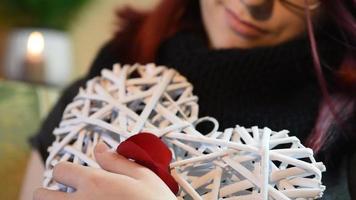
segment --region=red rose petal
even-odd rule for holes
[[[154,161],[154,162],[159,164],[161,165],[168,166],[171,161],[172,157],[172,156],[171,152],[163,142],[155,135],[151,133],[148,133],[142,132],[131,137],[126,140],[127,141],[131,141],[139,146],[147,152]]]
[[[153,134],[149,133],[139,133],[129,138],[123,142],[117,147],[116,152],[125,157],[133,160],[137,163],[148,168],[161,178],[171,190],[175,194],[177,194],[179,190],[179,186],[173,177],[169,174],[169,165],[172,158],[172,154],[168,148],[158,137]]]

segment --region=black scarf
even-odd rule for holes
[[[211,116],[217,119],[220,125],[220,130],[238,125],[248,127],[256,125],[262,128],[266,126],[276,131],[286,129],[290,131],[290,135],[296,135],[303,143],[312,131],[315,124],[321,99],[321,92],[315,74],[310,44],[307,36],[303,36],[297,39],[276,46],[250,49],[223,49],[213,50],[208,47],[205,38],[201,33],[185,31],[181,31],[167,40],[161,45],[156,59],[157,63],[169,66],[176,69],[194,85],[194,92],[199,98],[199,116]],[[338,41],[334,39],[336,29],[324,29],[316,34],[317,43],[324,74],[330,86],[334,85],[332,74],[340,65],[345,49]],[[204,126],[200,130],[208,132],[209,127]]]

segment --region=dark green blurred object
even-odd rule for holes
[[[0,0],[0,19],[2,23],[5,23],[11,26],[24,27],[30,27],[51,28],[63,30],[68,29],[71,22],[75,16],[78,11],[82,8],[84,4],[89,2],[91,0]]]
[[[42,119],[46,114],[58,96],[58,91],[54,89],[16,82],[2,81],[0,79],[0,189],[1,187],[0,199],[7,200],[18,199],[23,177],[26,169],[28,158],[30,154],[30,146],[28,142],[28,138],[37,131]]]

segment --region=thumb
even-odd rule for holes
[[[97,161],[101,168],[105,170],[110,172],[125,175],[134,178],[138,179],[140,174],[136,172],[140,171],[140,169],[145,168],[140,165],[134,162],[129,160],[113,151],[105,144],[102,141],[95,146],[94,153],[96,161]]]

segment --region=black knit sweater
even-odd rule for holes
[[[309,43],[306,36],[277,46],[245,50],[241,49],[227,49],[213,50],[209,49],[203,36],[198,33],[186,32],[180,32],[161,44],[157,56],[156,63],[174,68],[187,78],[194,86],[194,92],[199,98],[199,116],[212,116],[219,121],[220,129],[233,127],[237,124],[247,127],[256,125],[260,127],[268,127],[276,131],[286,129],[290,131],[290,135],[296,135],[303,143],[312,130],[316,120],[321,99],[321,93],[315,77]],[[48,155],[47,148],[54,139],[51,133],[59,123],[65,106],[71,101],[78,91],[79,86],[84,86],[86,81],[90,78],[99,75],[102,68],[111,68],[114,63],[120,62],[120,58],[112,42],[109,42],[100,52],[86,77],[76,82],[64,91],[63,95],[48,117],[37,135],[31,139],[33,146],[38,149],[45,160]],[[351,142],[338,135],[325,151],[336,156],[340,159],[333,161],[342,163],[339,168],[333,168],[324,174],[324,183],[327,187],[326,193],[323,199],[349,199],[349,190],[350,184],[355,184],[354,179],[348,186],[347,176],[349,180],[355,177],[352,173],[352,169],[356,169],[356,161],[352,164],[345,152],[352,150]],[[323,66],[328,66],[323,69],[331,90],[333,89],[332,71],[336,69],[342,59],[344,48],[326,34],[316,34],[319,47],[319,52]],[[332,179],[330,174],[337,174],[336,178]],[[327,167],[332,165],[326,159]],[[319,158],[325,158],[322,154]]]

